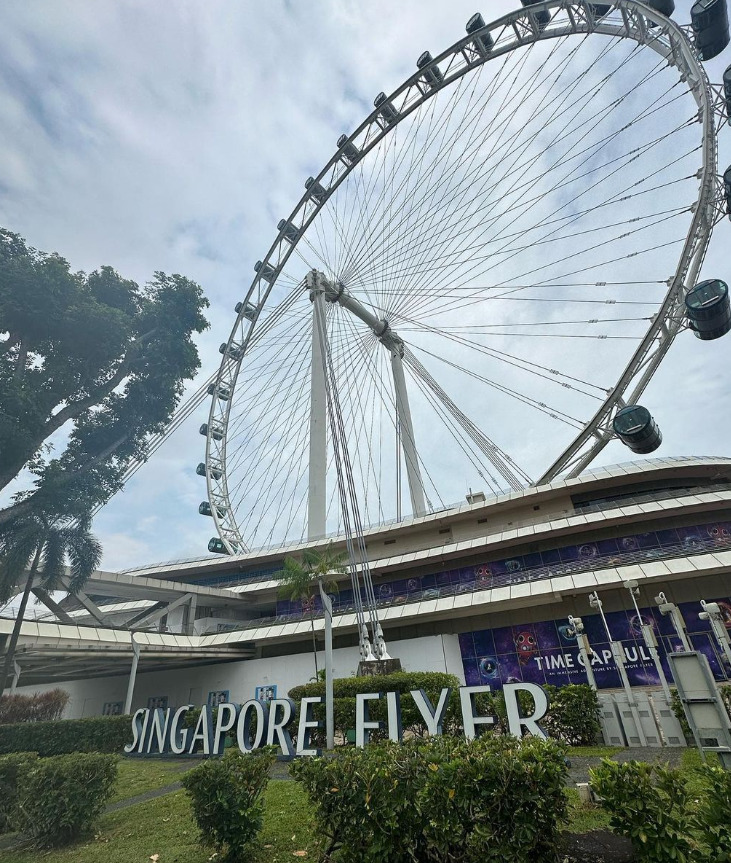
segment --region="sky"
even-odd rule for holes
[[[157,270],[181,273],[199,282],[210,300],[210,329],[198,341],[203,367],[193,390],[218,367],[218,345],[227,338],[234,320],[233,307],[251,283],[253,263],[271,246],[277,223],[301,197],[305,177],[316,174],[333,153],[338,135],[352,130],[369,114],[376,92],[393,89],[414,72],[417,57],[428,48],[435,56],[463,35],[465,22],[476,11],[472,0],[383,2],[254,0],[101,0],[59,3],[54,0],[5,0],[0,11],[0,225],[21,234],[34,247],[63,254],[75,269],[90,271],[104,264],[143,284]],[[204,555],[212,524],[196,513],[205,491],[194,467],[202,459],[204,442],[197,432],[208,411],[203,407],[151,459],[97,517],[93,526],[104,546],[103,568],[109,570]],[[731,338],[704,344],[686,334],[677,339],[646,394],[666,439],[658,455],[729,455],[728,425],[731,414],[728,374]],[[727,279],[724,257],[730,227],[727,221],[717,227],[702,274]],[[548,463],[543,439],[528,432],[517,445],[529,461]],[[614,443],[603,452],[599,464],[630,460],[633,454]],[[719,81],[731,53],[706,64],[712,81]],[[731,157],[727,129],[720,130],[720,170]],[[515,3],[491,0],[485,19],[510,11]],[[676,21],[689,21],[690,2],[677,2]]]

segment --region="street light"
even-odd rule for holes
[[[590,660],[594,653],[589,643],[588,638],[585,633],[585,628],[581,618],[569,615],[569,624],[571,628],[571,632],[575,635],[580,655],[582,659],[587,676],[589,685],[596,691],[597,687]]]
[[[701,600],[701,605],[704,611],[699,614],[699,619],[708,620],[715,636],[721,648],[730,664],[731,664],[731,642],[725,624],[724,616],[718,603]]]
[[[664,591],[654,598],[660,612],[664,616],[669,616],[679,639],[682,645],[684,652],[691,652],[693,649],[688,639],[683,618],[677,605],[668,601],[664,593]]]
[[[640,744],[646,746],[647,742],[641,722],[637,705],[626,671],[625,664],[624,649],[622,644],[613,640],[603,609],[603,604],[596,591],[589,595],[589,602],[591,606],[599,611],[608,637],[612,654],[628,699],[628,704],[634,720]]]
[[[624,586],[629,592],[640,624],[643,637],[655,665],[664,694],[669,704],[671,700],[671,694],[667,679],[664,672],[657,648],[657,640],[653,629],[651,625],[644,622],[636,597],[640,594],[638,583],[635,579],[624,582]]]

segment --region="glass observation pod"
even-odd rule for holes
[[[223,439],[223,431],[220,427],[216,426],[211,426],[211,436],[214,440],[219,441]],[[207,436],[208,434],[209,427],[207,423],[203,423],[199,429],[199,433],[203,436]]]
[[[208,544],[208,548],[209,552],[221,554],[229,554],[222,540],[218,537],[214,537],[209,540]]]
[[[618,411],[613,420],[614,431],[621,441],[636,454],[648,454],[658,449],[662,441],[662,435],[650,412],[645,408],[639,405],[629,405]]]
[[[360,155],[360,151],[353,142],[348,140],[348,135],[344,134],[337,139],[337,148],[343,150],[342,155],[344,159],[347,163],[352,165]]]
[[[216,480],[220,479],[222,475],[222,471],[218,468],[211,467],[208,472],[212,478]],[[196,474],[200,476],[205,477],[207,472],[205,464],[201,462],[197,465],[196,470]]]
[[[731,220],[731,166],[729,166],[724,173],[723,177],[725,201],[726,201],[726,211]]]
[[[387,126],[392,124],[398,119],[399,114],[392,102],[389,101],[385,93],[386,92],[380,92],[374,100],[374,107],[379,108],[379,114],[383,121]]]
[[[549,10],[537,10],[534,14],[540,30],[544,29],[550,21],[551,16]],[[537,4],[541,0],[521,0],[522,6],[527,8]]]
[[[695,37],[695,44],[704,61],[709,60],[719,55],[728,45],[731,40],[726,0],[697,0],[691,8],[691,24]]]
[[[210,384],[207,389],[208,395],[216,395],[219,399],[223,401],[227,401],[230,397],[230,391],[228,387],[222,386],[217,387],[213,384]]]
[[[235,313],[240,314],[243,310],[243,316],[252,322],[256,317],[257,307],[248,302],[244,303],[242,302],[238,302],[235,307]]]
[[[442,84],[444,80],[443,74],[437,65],[433,67],[425,70],[423,77],[427,85],[432,89]],[[424,51],[417,60],[417,68],[422,69],[433,61],[433,57],[429,51]]]
[[[327,194],[325,188],[317,181],[313,177],[309,177],[305,183],[305,187],[309,192],[312,199],[321,204]]]
[[[213,513],[210,503],[208,501],[204,501],[199,504],[198,510],[199,514],[212,517]],[[217,506],[217,514],[219,518],[223,518],[226,512],[226,508],[222,506]]]
[[[698,338],[702,340],[713,340],[721,337],[731,331],[731,303],[727,284],[720,280],[714,279],[700,282],[692,290],[687,293],[685,300],[686,312],[691,327]]]
[[[223,355],[228,354],[228,356],[236,360],[240,359],[243,354],[243,350],[241,345],[233,344],[227,352],[228,345],[224,341],[219,347],[219,353]]]
[[[646,5],[669,18],[672,16],[675,10],[675,5],[674,0],[645,0]],[[648,22],[651,27],[656,26],[654,22]]]
[[[282,218],[277,225],[278,230],[283,233],[284,238],[291,243],[293,243],[297,241],[299,237],[299,230],[290,222]]]
[[[472,44],[476,51],[483,56],[488,55],[494,46],[494,38],[488,33],[476,37]],[[466,25],[466,33],[472,34],[481,29],[486,25],[483,16],[479,13],[475,13],[468,21]]]

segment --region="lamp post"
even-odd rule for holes
[[[661,662],[657,648],[657,640],[651,624],[644,623],[637,600],[639,593],[639,588],[636,580],[629,580],[624,583],[624,587],[628,590],[633,603],[642,632],[643,638],[655,665],[662,688],[669,705],[671,698],[670,689]]]
[[[624,649],[622,644],[613,640],[603,609],[603,604],[596,591],[589,595],[589,602],[592,608],[596,608],[600,613],[609,641],[611,651],[627,696],[629,708],[634,720],[640,744],[645,747],[647,743],[642,726],[637,705],[626,671],[625,664]]]
[[[684,620],[677,605],[668,601],[664,593],[662,591],[655,599],[660,611],[663,616],[669,616],[683,648],[684,652],[691,652],[693,649],[690,643],[686,632]]]
[[[576,637],[580,656],[581,656],[589,684],[593,690],[597,691],[597,687],[596,682],[591,665],[591,658],[593,655],[593,651],[589,643],[588,638],[585,633],[585,628],[581,618],[569,615],[569,624]]]
[[[725,624],[723,614],[718,603],[701,600],[701,605],[704,611],[699,614],[699,619],[708,620],[710,624],[715,637],[719,644],[727,660],[731,665],[731,642]]]

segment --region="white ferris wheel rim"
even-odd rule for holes
[[[260,315],[283,268],[311,224],[355,166],[404,119],[438,92],[489,62],[538,42],[566,36],[599,34],[629,39],[656,52],[677,67],[698,107],[702,131],[702,161],[699,196],[673,279],[668,279],[668,291],[647,332],[620,377],[590,421],[534,484],[548,482],[563,472],[573,477],[586,467],[611,438],[610,420],[615,409],[638,400],[677,334],[684,327],[683,300],[701,266],[716,218],[717,156],[713,93],[700,60],[682,27],[639,0],[619,0],[606,4],[591,4],[583,0],[544,0],[506,15],[463,38],[425,64],[382,102],[397,106],[397,119],[386,124],[377,107],[350,136],[342,136],[337,150],[281,226],[245,296],[229,336],[217,377],[208,417],[205,454],[207,493],[215,528],[228,554],[248,549],[232,508],[227,475],[227,440],[233,393]],[[490,36],[494,46],[484,55],[474,49],[475,38]],[[435,68],[442,71],[443,81],[433,88],[425,84],[425,74]],[[614,16],[594,17],[593,6],[610,6]],[[549,26],[541,26],[536,16],[545,11],[552,15]],[[228,388],[231,398],[221,400],[217,395],[219,388]],[[353,160],[346,155],[354,150],[357,154]]]

